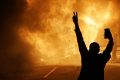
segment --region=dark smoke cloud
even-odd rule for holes
[[[27,4],[26,0],[0,0],[0,80],[5,80],[3,79],[7,80],[8,74],[9,74],[13,75],[11,74],[13,73],[17,74],[18,73],[23,70],[27,67],[30,68],[31,64],[31,61],[30,61],[28,53],[29,53],[30,46],[26,43],[23,42],[19,37],[17,32],[20,27],[20,26],[23,22],[23,16],[27,8]],[[16,71],[17,73],[15,73]]]

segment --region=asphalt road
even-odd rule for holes
[[[22,71],[16,72],[10,72],[6,74],[0,74],[0,80],[77,80],[78,74],[79,76],[80,67],[78,66],[42,66],[40,67],[35,67],[32,69],[28,69],[27,71],[27,69]],[[120,65],[116,64],[108,64],[105,69],[105,80],[120,80]]]

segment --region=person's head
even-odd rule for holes
[[[92,52],[94,56],[95,55],[99,53],[100,49],[100,47],[98,43],[94,42],[90,44],[89,49],[89,51],[92,55]]]

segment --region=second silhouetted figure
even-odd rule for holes
[[[106,48],[103,52],[104,53],[101,53],[99,54],[100,47],[98,43],[94,42],[90,44],[89,49],[88,51],[87,48],[83,39],[81,31],[79,27],[78,21],[78,17],[77,13],[78,12],[74,13],[73,17],[73,21],[75,25],[75,31],[76,35],[79,48],[80,54],[81,54],[81,58],[82,66],[80,74],[78,78],[78,80],[104,80],[104,69],[106,64],[109,60],[111,56],[110,54],[112,50],[113,46],[113,40],[112,35],[109,29],[105,29],[105,33],[104,38],[108,39],[109,41],[109,42]]]

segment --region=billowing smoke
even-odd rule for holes
[[[29,5],[29,8],[28,8],[24,17],[25,18],[25,22],[23,26],[25,26],[25,27],[20,29],[20,35],[22,39],[27,41],[29,43],[35,47],[31,50],[31,52],[35,58],[36,57],[37,57],[35,61],[38,62],[42,62],[42,63],[50,65],[51,64],[59,65],[64,64],[69,64],[73,61],[74,61],[73,64],[76,63],[77,63],[80,61],[79,58],[79,54],[78,54],[77,45],[75,49],[76,41],[75,38],[74,39],[72,38],[75,37],[75,34],[73,34],[74,30],[74,27],[72,23],[73,7],[73,5],[75,1],[53,1],[55,0],[49,1],[49,0],[45,2],[43,1],[36,1],[30,0],[28,1]],[[78,62],[77,62],[75,58],[71,59],[69,58],[73,56],[74,57],[78,57]],[[70,59],[69,61],[67,60]],[[74,42],[75,44],[73,44]]]
[[[111,28],[113,32],[117,29],[113,26],[120,26],[120,15],[119,7],[120,9],[120,4],[119,0],[111,0],[109,1],[103,0],[100,2],[93,0],[90,1],[86,0],[71,0],[73,1],[67,0],[15,0],[0,0],[0,21],[1,19],[0,26],[0,67],[1,73],[6,71],[18,71],[23,69],[27,67],[27,66],[31,67],[35,65],[39,65],[40,66],[46,64],[52,65],[53,64],[58,65],[69,64],[78,64],[79,66],[80,60],[79,53],[76,41],[76,39],[74,31],[74,26],[72,22],[72,19],[73,11],[77,11],[79,15],[79,21],[86,43],[87,44],[88,44],[95,39],[97,35],[94,36],[93,33],[96,29],[99,30],[99,29],[103,31],[103,27],[107,25]],[[89,41],[91,35],[95,37]],[[94,34],[99,32],[100,31],[96,31]],[[98,27],[96,28],[94,30],[94,27]]]
[[[72,19],[73,11],[77,11],[79,15],[79,21],[82,32],[86,43],[88,48],[89,44],[93,41],[96,41],[96,37],[97,39],[97,40],[101,45],[105,45],[107,44],[103,44],[104,40],[103,34],[104,32],[104,28],[110,26],[108,27],[112,29],[112,32],[114,32],[113,26],[116,22],[118,25],[119,17],[119,11],[118,9],[119,5],[119,1],[107,1],[103,0],[99,2],[98,2],[94,0],[89,1],[79,0],[78,1],[76,0],[71,1],[67,0],[67,1],[64,0],[60,1],[56,0],[55,2],[54,0],[48,1],[50,0],[42,1],[43,0],[38,1],[32,0],[28,0],[28,3],[29,7],[26,11],[24,18],[25,21],[23,25],[25,27],[18,30],[20,31],[20,35],[22,39],[31,44],[34,48],[32,48],[31,52],[35,58],[36,60],[35,61],[41,62],[45,64],[71,64],[79,64],[79,52],[77,47],[76,38],[74,32],[74,26],[72,22]]]
[[[12,73],[11,74],[17,71],[18,72],[22,71],[24,69],[29,65],[29,69],[30,68],[32,63],[31,60],[30,58],[29,60],[29,48],[30,48],[29,44],[25,43],[24,44],[24,40],[23,42],[18,35],[18,29],[19,29],[23,19],[22,20],[25,10],[26,12],[27,6],[27,2],[24,0],[0,0],[0,66],[1,64],[0,69],[0,78],[1,80],[5,79],[8,73]]]

